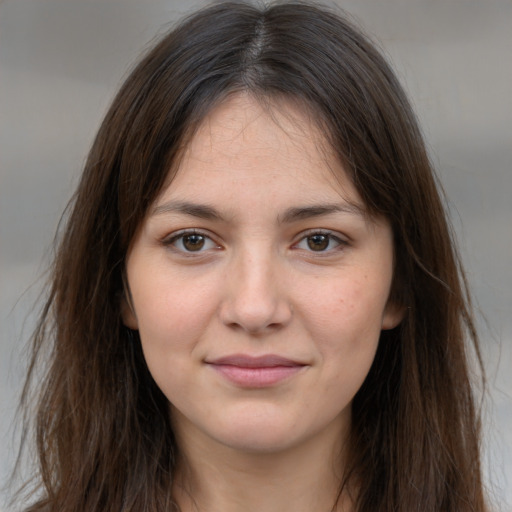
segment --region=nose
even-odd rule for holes
[[[257,251],[248,251],[238,256],[231,264],[226,277],[226,292],[220,308],[220,316],[223,323],[231,328],[254,334],[261,334],[278,330],[289,324],[293,314],[293,309],[287,293],[287,288],[283,274],[280,270],[277,256],[270,254],[257,254]]]

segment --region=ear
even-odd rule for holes
[[[126,274],[123,273],[122,279],[123,283],[123,288],[122,293],[120,299],[121,317],[124,325],[130,329],[134,330],[138,330],[138,323],[134,308],[132,299],[130,289],[128,285]]]
[[[381,330],[389,330],[394,328],[399,325],[405,316],[407,308],[405,306],[399,305],[393,302],[388,301],[383,314]]]
[[[121,317],[124,325],[130,329],[134,330],[138,330],[138,323],[133,307],[124,294],[121,300]]]

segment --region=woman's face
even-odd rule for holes
[[[315,440],[338,438],[350,427],[350,403],[368,373],[375,354],[381,330],[394,327],[401,319],[401,311],[387,303],[393,274],[393,245],[391,228],[385,220],[371,220],[364,215],[364,205],[345,172],[310,119],[289,102],[270,112],[245,94],[231,97],[208,115],[188,145],[172,183],[164,189],[149,212],[128,254],[127,273],[132,305],[125,307],[124,322],[139,332],[149,371],[169,402],[173,421],[179,439],[200,443],[216,443],[251,452],[274,452]]]

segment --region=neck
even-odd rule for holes
[[[343,451],[339,441],[340,433],[338,429],[325,432],[321,444],[316,438],[278,452],[266,453],[237,450],[214,442],[204,436],[193,435],[194,443],[187,443],[185,438],[178,439],[181,453],[174,482],[174,494],[182,512],[348,512],[352,510],[346,491],[339,498],[343,469]]]

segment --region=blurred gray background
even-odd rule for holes
[[[16,434],[20,434],[12,422],[24,370],[23,348],[34,324],[34,302],[42,286],[41,276],[51,256],[51,242],[61,213],[76,184],[90,144],[104,112],[131,63],[157,34],[161,34],[169,23],[206,2],[166,0],[5,0],[0,1],[0,460],[0,477],[3,482],[13,464]],[[490,487],[504,511],[512,509],[512,269],[512,6],[512,0],[338,0],[338,4],[348,11],[384,49],[410,94],[421,121],[434,160],[449,197],[452,216],[476,301],[488,323],[480,318],[483,347],[489,379],[490,395],[486,405],[484,465]],[[0,500],[0,505],[9,492],[3,490]]]

